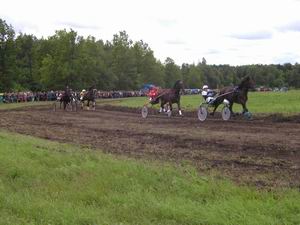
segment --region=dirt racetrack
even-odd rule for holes
[[[169,118],[164,115],[153,115],[143,120],[138,110],[126,108],[106,106],[99,106],[96,111],[65,112],[61,111],[53,112],[46,106],[35,107],[12,110],[1,110],[0,125],[1,129],[58,141],[91,146],[113,154],[126,155],[130,157],[173,161],[179,164],[190,162],[197,167],[201,174],[213,173],[221,176],[228,177],[236,182],[251,184],[260,187],[293,187],[300,188],[300,121],[275,122],[270,119],[255,119],[251,121],[236,119],[225,122],[218,118],[210,119],[201,123],[196,117],[196,112],[188,113],[182,118],[177,116]]]

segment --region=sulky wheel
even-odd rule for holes
[[[207,109],[207,105],[202,104],[202,106],[201,104],[197,112],[198,118],[200,121],[205,121],[207,117],[208,113]]]
[[[231,112],[228,106],[225,105],[222,110],[221,112],[222,118],[225,122],[226,121],[229,120],[231,116]]]
[[[141,109],[142,118],[147,118],[148,114],[148,107],[147,106],[143,106],[142,111]]]

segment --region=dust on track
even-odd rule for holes
[[[299,116],[292,119],[284,120],[280,117],[261,117],[248,121],[241,119],[234,119],[226,122],[218,118],[209,119],[204,122],[198,122],[195,112],[186,112],[183,118],[176,116],[169,118],[164,115],[159,115],[151,110],[152,115],[145,119],[141,118],[139,109],[108,106],[101,106],[95,111],[66,112],[62,111],[52,112],[47,105],[27,108],[1,111],[0,127],[10,131],[62,142],[73,143],[103,150],[104,152],[125,155],[130,157],[146,159],[155,159],[173,161],[179,164],[189,162],[198,168],[199,172],[205,174],[212,173],[227,177],[239,183],[245,183],[262,187],[295,187],[300,188],[300,129]]]

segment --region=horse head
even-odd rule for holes
[[[92,92],[95,97],[97,93],[97,89],[94,88]]]
[[[89,87],[88,90],[89,91],[93,91],[95,89],[95,85],[93,85]]]
[[[239,89],[254,89],[255,85],[255,83],[253,79],[249,76],[246,76],[240,83],[238,86]]]
[[[184,88],[183,81],[181,80],[177,80],[174,85],[173,89],[177,90],[181,91],[179,90],[184,90]]]

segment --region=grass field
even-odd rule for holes
[[[300,113],[300,90],[293,90],[286,92],[250,92],[248,98],[248,104],[247,106],[250,112],[255,113],[274,113],[291,114]],[[136,98],[132,98],[109,100],[104,100],[101,102],[109,104],[132,107],[140,107],[147,102],[147,97],[138,97]],[[183,110],[195,110],[199,106],[203,99],[200,95],[190,95],[186,96],[182,96],[181,102]],[[236,104],[234,106],[234,111],[241,111],[242,107]],[[176,104],[174,107],[176,108]],[[218,108],[221,109],[221,107]]]
[[[6,104],[2,103],[0,105],[0,110],[3,109],[7,109],[7,110],[11,109],[15,109],[20,108],[31,106],[45,105],[49,105],[50,103],[45,101],[41,101],[39,102],[30,102],[14,103],[10,103]]]
[[[66,144],[60,144],[35,138],[8,133],[0,131],[0,224],[93,224],[173,224],[181,224],[255,225],[277,225],[300,224],[300,194],[298,190],[285,190],[259,191],[249,187],[236,186],[228,181],[218,179],[211,177],[200,177],[196,170],[187,165],[177,168],[169,164],[163,164],[158,162],[136,161],[121,157],[116,157]]]

